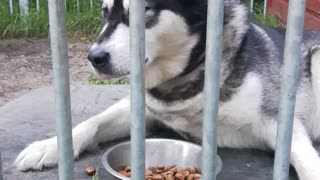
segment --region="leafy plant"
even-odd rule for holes
[[[49,28],[48,13],[48,6],[47,1],[40,1],[40,9],[41,10],[37,11],[35,1],[29,1],[29,10],[28,15],[24,16],[20,16],[18,0],[13,0],[13,8],[14,12],[11,16],[9,9],[9,1],[2,1],[0,4],[0,39],[11,38],[23,38],[30,37],[43,38],[48,37]],[[66,23],[68,36],[71,38],[76,38],[83,37],[91,39],[95,37],[99,33],[101,26],[102,21],[101,16],[100,6],[98,1],[94,0],[92,8],[88,0],[79,0],[80,4],[79,6],[80,8],[78,12],[76,5],[75,0],[67,0],[66,5],[67,15],[67,19]]]
[[[92,74],[89,78],[89,82],[90,84],[99,85],[117,85],[128,84],[129,82],[127,78],[112,79],[107,81],[103,81],[98,79],[93,75]]]
[[[98,172],[98,168],[97,167],[96,172],[92,177],[92,180],[99,180]]]

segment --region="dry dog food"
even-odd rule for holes
[[[153,167],[149,167],[146,171],[145,176],[145,180],[200,180],[201,178],[201,171],[194,167],[182,168],[174,166],[168,166],[158,165],[160,166]],[[131,177],[131,169],[128,165],[121,170],[117,172],[120,173],[120,174],[127,177]]]
[[[89,167],[85,169],[86,174],[90,176],[92,176],[96,173],[96,169],[93,167]]]

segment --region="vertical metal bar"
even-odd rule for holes
[[[76,0],[76,5],[78,14],[80,11],[80,1],[78,0]]]
[[[202,179],[205,180],[216,180],[216,157],[217,153],[216,138],[217,131],[216,130],[216,124],[218,117],[219,89],[220,90],[219,84],[220,74],[220,67],[222,55],[222,46],[223,28],[223,24],[224,0],[208,0],[207,29],[206,53],[205,68],[205,99],[203,130],[203,139],[202,170],[203,174]]]
[[[2,167],[2,163],[1,152],[0,154],[0,180],[3,180]]]
[[[51,44],[52,60],[53,66],[55,98],[56,118],[58,138],[59,169],[59,180],[71,180],[74,178],[73,161],[72,135],[71,130],[70,90],[69,83],[69,69],[67,52],[66,31],[66,19],[65,4],[64,0],[49,0],[48,3]]]
[[[36,0],[36,8],[39,13],[40,8],[40,4],[39,0]]]
[[[250,0],[250,14],[254,13],[253,12],[254,4],[254,0]]]
[[[294,112],[295,107],[296,93],[298,78],[298,71],[300,60],[301,43],[303,34],[304,18],[306,0],[295,0],[293,1],[289,1],[288,19],[285,43],[284,56],[284,62],[283,75],[281,85],[281,92],[279,106],[277,137],[276,149],[275,158],[273,180],[287,180],[288,178],[291,145],[293,124]]]
[[[264,7],[263,16],[266,17],[267,4],[268,0],[264,0]]]
[[[28,13],[29,8],[28,7],[28,0],[19,0],[20,15],[21,14],[23,16],[27,15]]]
[[[11,15],[13,14],[13,0],[9,0],[10,16]]]
[[[131,152],[131,162],[132,172],[131,176],[133,180],[144,180],[145,178],[144,173],[145,175],[145,122],[144,118],[145,114],[144,80],[144,73],[145,51],[145,1],[137,0],[130,0],[130,42],[131,80],[130,84],[131,90]]]

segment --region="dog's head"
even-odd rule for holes
[[[206,0],[145,0],[146,38],[146,44],[145,75],[146,87],[151,88],[160,84],[179,75],[189,68],[190,64],[197,64],[195,63],[190,63],[191,56],[199,57],[204,53],[205,41],[206,12],[207,6]],[[106,78],[125,76],[130,73],[130,53],[129,30],[129,0],[101,0],[104,21],[102,30],[97,40],[93,45],[88,55],[88,59],[90,60],[95,72],[103,78],[108,77]]]

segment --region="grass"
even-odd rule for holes
[[[9,10],[9,6],[8,1],[4,1],[0,2],[0,39],[11,38],[26,38],[30,37],[43,38],[48,37],[49,24],[48,23],[48,14],[47,1],[40,1],[40,10],[38,13],[36,10],[36,6],[35,1],[29,1],[29,16],[20,16],[19,11],[18,4],[18,0],[13,0],[14,8],[14,14],[10,16]],[[92,10],[90,7],[89,0],[79,0],[80,4],[80,8],[77,12],[76,0],[67,0],[67,21],[66,25],[69,38],[76,38],[83,37],[91,39],[95,37],[100,30],[101,26],[101,14],[99,5],[98,1],[94,0]],[[254,20],[259,23],[269,25],[273,27],[278,27],[280,24],[277,18],[269,14],[265,19],[263,16],[263,0],[256,0],[254,8]],[[243,0],[244,3],[248,5],[250,4],[250,0]]]
[[[98,171],[99,169],[97,167],[96,172],[92,177],[92,180],[99,180]]]
[[[265,18],[263,14],[264,1],[262,0],[255,0],[254,3],[253,14],[252,16],[253,20],[259,24],[267,25],[275,28],[280,26],[281,25],[279,19],[275,16],[271,14],[267,14]],[[250,7],[250,0],[243,0],[242,2],[248,6],[246,7]]]
[[[40,10],[38,13],[36,9],[35,1],[29,1],[29,14],[26,16],[20,16],[19,11],[18,4],[18,0],[13,0],[14,8],[14,14],[10,16],[8,1],[2,1],[0,4],[0,39],[13,38],[26,38],[30,37],[43,38],[48,37],[49,26],[48,21],[48,14],[47,1],[40,1]],[[101,14],[99,5],[96,0],[91,10],[88,0],[80,0],[80,10],[78,13],[76,5],[74,0],[67,0],[67,20],[66,24],[68,36],[72,38],[84,37],[88,38],[92,38],[96,36],[100,30],[101,22]]]
[[[111,79],[113,80],[103,81],[98,79],[93,75],[92,74],[89,78],[89,82],[90,84],[101,85],[115,85],[128,84],[129,82],[127,78]]]

